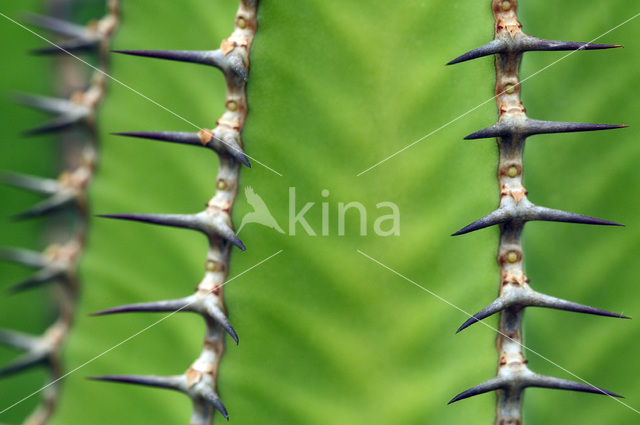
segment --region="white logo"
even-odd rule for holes
[[[248,203],[252,206],[254,211],[246,214],[242,218],[240,226],[237,232],[238,235],[242,229],[246,224],[253,223],[257,223],[276,230],[281,233],[285,233],[283,229],[280,227],[263,200],[258,194],[256,194],[251,186],[247,186],[245,189],[245,197]]]
[[[337,236],[344,236],[346,232],[346,221],[347,212],[351,210],[358,214],[359,236],[367,236],[369,228],[368,218],[371,214],[362,203],[354,201],[346,203],[338,202],[337,211],[333,212],[328,198],[330,194],[329,190],[325,189],[321,192],[322,201],[320,205],[321,213],[321,236],[330,236],[330,223],[337,222]],[[237,234],[248,224],[256,223],[278,231],[283,234],[287,234],[278,224],[263,199],[255,193],[252,187],[248,186],[245,190],[245,198],[254,211],[245,214],[242,218]],[[313,208],[316,202],[308,202],[298,211],[296,207],[296,187],[289,187],[289,200],[288,235],[295,236],[298,224],[310,236],[317,236],[316,232],[311,225],[306,216],[308,214],[312,216],[312,222],[317,220],[317,213]],[[397,205],[391,202],[380,202],[375,204],[378,215],[383,209],[388,209],[389,214],[379,215],[373,223],[373,231],[378,236],[400,236],[400,212]],[[355,224],[351,218],[351,225]]]

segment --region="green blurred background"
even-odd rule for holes
[[[495,177],[496,149],[493,141],[463,142],[462,137],[496,121],[493,101],[360,177],[356,174],[493,96],[493,69],[490,57],[446,68],[445,62],[491,39],[493,23],[488,1],[323,1],[281,2],[264,0],[260,6],[259,29],[253,48],[249,92],[250,113],[244,133],[246,153],[284,174],[279,176],[256,164],[242,172],[241,187],[252,186],[286,229],[289,187],[296,187],[297,204],[316,203],[307,217],[318,233],[321,226],[320,201],[330,203],[331,236],[284,235],[253,223],[241,231],[247,252],[233,251],[231,277],[282,249],[281,254],[230,283],[225,292],[232,323],[240,336],[240,345],[227,344],[218,387],[233,424],[421,424],[492,423],[496,396],[489,394],[447,406],[452,395],[495,375],[495,333],[479,324],[455,336],[465,315],[355,252],[360,250],[471,313],[491,302],[497,291],[496,228],[452,239],[449,234],[493,209],[498,199]],[[640,17],[598,41],[625,44],[625,49],[576,53],[523,84],[523,100],[532,119],[631,124],[627,130],[542,136],[531,139],[526,152],[526,182],[532,202],[622,222],[625,228],[604,228],[552,223],[531,223],[525,231],[526,268],[534,289],[635,317],[639,311],[640,196],[638,127],[640,60]],[[66,369],[77,367],[162,317],[156,314],[89,318],[88,313],[120,304],[186,296],[200,280],[207,242],[201,235],[182,230],[92,219],[89,247],[81,268],[84,286],[75,328],[65,351]],[[100,113],[102,152],[100,169],[91,191],[93,213],[199,211],[214,191],[217,158],[200,149],[114,137],[111,132],[153,130],[192,131],[190,126],[119,85],[113,83]],[[204,327],[201,318],[187,314],[172,317],[89,364],[64,380],[64,394],[53,424],[185,424],[191,409],[188,398],[173,392],[87,381],[86,376],[117,373],[180,374],[199,353]],[[628,405],[640,409],[638,320],[619,320],[530,308],[526,315],[525,344],[589,382],[625,395]],[[43,42],[4,18],[0,20],[0,36],[5,42],[0,77],[1,168],[53,177],[59,172],[55,137],[20,138],[20,132],[43,121],[44,115],[10,103],[10,91],[53,94],[53,61],[26,53]],[[113,47],[120,49],[213,49],[231,30],[237,3],[231,0],[123,1],[124,18]],[[113,55],[112,75],[199,126],[212,126],[223,110],[224,82],[220,73],[207,67]],[[554,2],[551,6],[523,0],[518,11],[526,32],[545,38],[588,41],[640,12],[631,0]],[[637,424],[638,414],[607,397],[531,388],[524,401],[526,423]],[[14,189],[1,187],[0,245],[41,248],[44,220],[13,223],[8,218],[39,199]],[[45,291],[0,297],[0,326],[38,333],[53,319]],[[45,378],[40,370],[0,380],[0,410],[41,387]],[[396,202],[401,212],[401,236],[377,237],[372,231],[377,202]],[[346,236],[337,236],[337,203],[359,201],[369,209],[369,236],[359,236],[356,213],[348,214]],[[561,58],[565,53],[529,53],[523,63],[522,78]],[[42,0],[4,2],[0,11],[13,19],[25,11],[43,11]],[[2,423],[19,423],[39,400],[37,395],[0,416]],[[572,380],[568,374],[531,353],[527,355],[532,370]],[[1,286],[7,287],[29,273],[25,268],[1,264]],[[78,22],[103,15],[102,2],[88,1],[77,12]],[[241,192],[234,210],[236,224],[250,208]],[[17,353],[1,348],[0,363],[7,363]]]

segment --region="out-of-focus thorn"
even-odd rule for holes
[[[79,105],[67,99],[63,99],[45,96],[27,94],[23,93],[17,93],[13,95],[13,100],[21,105],[51,113],[63,115],[66,114],[70,114],[77,110]]]
[[[60,209],[72,202],[75,198],[72,194],[60,192],[48,198],[29,209],[23,212],[18,214],[13,217],[14,220],[20,220],[42,216]]]
[[[0,247],[0,260],[8,261],[18,263],[29,267],[40,268],[47,266],[47,261],[41,253],[34,251],[24,249]]]
[[[526,119],[521,122],[502,122],[471,134],[465,137],[465,140],[471,140],[487,138],[518,136],[525,137],[538,134],[561,133],[573,132],[594,131],[624,128],[629,127],[624,125],[593,124],[589,123],[577,123],[563,122],[543,121],[530,119]]]
[[[622,396],[613,392],[582,383],[536,374],[533,374],[525,380],[525,386],[530,387],[537,387],[544,388],[565,390],[582,392],[605,395],[609,396],[622,398]]]
[[[43,178],[17,173],[1,171],[0,174],[0,183],[35,192],[45,194],[52,195],[60,189],[60,186],[57,180]]]
[[[506,385],[505,379],[496,377],[484,382],[457,395],[448,402],[449,405],[460,400],[468,398],[477,395],[500,389],[504,388]]]
[[[472,50],[466,53],[447,63],[447,65],[451,65],[474,59],[498,53],[505,51],[507,45],[505,41],[498,39],[499,40],[494,40],[482,46]]]
[[[36,14],[29,13],[25,15],[25,20],[30,24],[68,37],[79,38],[85,37],[87,33],[87,29],[83,26],[79,25],[55,18]]]
[[[32,136],[50,133],[64,130],[84,120],[88,116],[83,113],[78,113],[76,114],[62,115],[53,119],[42,125],[26,131],[22,133],[25,136]]]
[[[203,398],[217,410],[222,414],[227,421],[229,420],[229,416],[227,411],[225,407],[218,396],[208,387],[203,394]]]
[[[21,356],[12,363],[6,366],[0,370],[0,377],[7,376],[21,371],[29,368],[46,362],[49,358],[47,353],[41,352],[28,352]]]
[[[103,376],[89,377],[90,380],[132,384],[169,389],[180,391],[184,391],[184,383],[185,379],[182,375],[174,376],[164,376],[142,375],[107,375]]]
[[[38,338],[28,334],[21,332],[13,331],[4,329],[0,329],[0,344],[8,346],[22,350],[28,351],[35,347],[38,341]]]
[[[7,291],[12,294],[20,292],[40,286],[52,283],[63,276],[63,272],[59,270],[44,268],[32,276],[15,285],[11,286]]]
[[[95,38],[96,39],[77,39],[62,43],[56,43],[55,47],[54,45],[33,49],[29,52],[33,54],[39,55],[62,54],[67,52],[76,53],[94,50],[99,46],[99,39]]]

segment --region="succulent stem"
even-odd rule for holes
[[[229,271],[232,244],[244,251],[245,246],[234,233],[231,215],[239,184],[238,179],[241,165],[251,167],[242,149],[241,134],[248,111],[246,88],[249,66],[249,53],[257,27],[257,0],[240,0],[233,33],[222,42],[219,49],[208,51],[185,51],[131,50],[116,52],[131,55],[210,65],[221,70],[227,82],[226,110],[213,129],[202,129],[199,133],[176,132],[137,132],[115,133],[125,136],[207,147],[217,153],[220,164],[216,181],[216,192],[206,205],[206,209],[195,214],[112,214],[103,217],[128,220],[197,230],[208,238],[209,247],[205,263],[205,273],[194,294],[182,299],[128,305],[104,310],[96,315],[132,312],[189,311],[202,315],[206,325],[205,341],[200,355],[183,374],[173,377],[107,376],[95,379],[138,384],[179,390],[191,398],[193,409],[190,425],[209,425],[213,420],[213,411],[218,410],[227,421],[229,416],[217,393],[217,378],[221,357],[224,351],[224,333],[228,333],[237,344],[238,337],[228,320],[223,298],[223,287]]]
[[[523,184],[523,154],[526,137],[538,134],[615,129],[625,126],[596,124],[568,123],[532,120],[527,117],[520,97],[521,89],[519,69],[523,53],[527,51],[580,50],[606,49],[621,46],[543,40],[523,33],[516,14],[517,0],[492,0],[492,8],[495,20],[494,40],[453,60],[450,64],[495,54],[496,83],[495,92],[499,117],[497,124],[469,135],[464,139],[497,138],[499,155],[498,174],[500,201],[498,209],[453,234],[460,235],[494,225],[499,225],[500,233],[497,260],[500,272],[500,286],[498,298],[463,324],[457,332],[495,313],[500,313],[497,340],[499,359],[496,377],[457,395],[450,403],[469,397],[491,391],[498,391],[495,425],[521,425],[523,392],[526,387],[542,387],[595,393],[619,397],[616,394],[590,385],[539,375],[528,369],[522,346],[522,321],[525,308],[531,306],[545,307],[612,317],[627,318],[622,315],[541,294],[531,289],[523,268],[522,232],[526,222],[539,220],[587,224],[621,226],[618,223],[533,205],[527,198],[528,194]]]

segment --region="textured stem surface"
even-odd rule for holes
[[[209,425],[213,419],[213,414],[216,409],[228,420],[228,414],[217,393],[217,378],[221,357],[224,351],[224,336],[226,331],[238,343],[238,337],[228,321],[223,298],[223,289],[230,267],[230,254],[233,244],[244,251],[244,245],[233,231],[231,212],[238,190],[241,165],[251,166],[242,150],[241,134],[248,111],[246,88],[249,66],[249,53],[257,27],[257,0],[241,0],[235,19],[234,32],[222,42],[219,49],[210,51],[193,51],[121,50],[116,52],[130,55],[210,65],[220,70],[225,76],[227,88],[224,113],[213,130],[203,129],[196,133],[156,131],[116,133],[120,135],[206,147],[217,153],[220,165],[216,179],[216,192],[206,205],[205,210],[195,214],[129,214],[107,215],[105,217],[197,230],[208,238],[209,246],[205,263],[205,275],[197,286],[195,294],[181,299],[136,304],[108,309],[98,314],[108,314],[132,312],[187,311],[200,314],[205,319],[206,329],[202,350],[198,357],[181,376],[154,377],[134,375],[114,375],[97,377],[98,380],[127,383],[173,389],[183,392],[192,399],[193,408],[190,425]]]
[[[617,396],[617,394],[589,385],[540,375],[528,369],[522,346],[522,324],[524,309],[530,305],[612,317],[627,318],[621,315],[560,299],[533,291],[523,268],[522,232],[526,222],[539,220],[597,225],[620,225],[613,222],[538,206],[529,201],[523,182],[523,152],[527,137],[538,134],[606,130],[625,127],[616,125],[552,122],[529,119],[522,104],[519,71],[523,53],[529,51],[577,50],[593,50],[620,47],[613,45],[553,41],[536,38],[523,33],[516,14],[517,0],[492,0],[492,9],[495,21],[493,41],[482,47],[473,50],[450,62],[452,64],[494,54],[496,75],[495,95],[498,111],[498,122],[493,126],[467,136],[466,139],[497,138],[499,156],[498,175],[500,202],[497,210],[453,234],[460,235],[494,225],[499,225],[500,234],[497,258],[500,274],[499,296],[495,301],[465,322],[457,331],[500,311],[497,340],[498,359],[497,376],[454,397],[451,402],[491,391],[497,391],[496,425],[520,425],[522,421],[522,403],[525,387],[539,387],[561,389]]]

